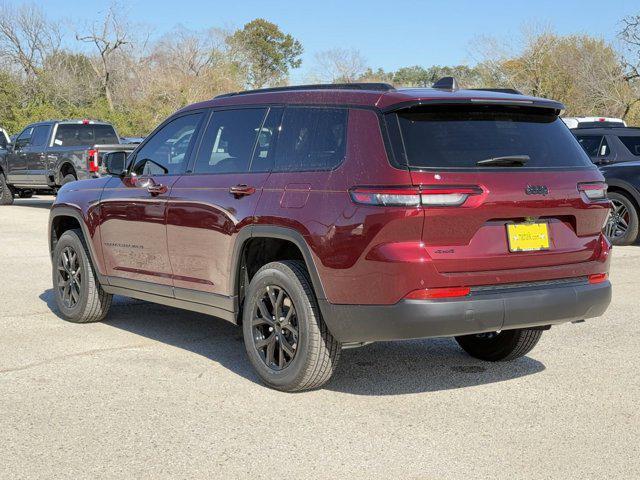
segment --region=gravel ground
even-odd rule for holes
[[[552,327],[529,356],[507,364],[486,364],[468,357],[449,339],[380,343],[345,351],[333,380],[323,390],[289,395],[264,388],[257,380],[245,357],[240,330],[220,319],[118,297],[105,323],[78,326],[59,319],[52,298],[46,227],[51,197],[38,197],[0,209],[0,478],[272,478],[279,475],[284,478],[547,479],[640,478],[640,379],[640,313],[637,284],[640,271],[640,246],[615,248],[611,278],[614,285],[614,302],[605,316],[582,324]]]

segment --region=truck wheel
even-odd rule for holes
[[[612,210],[605,227],[605,234],[612,244],[620,246],[627,245],[634,243],[638,237],[639,227],[639,223],[638,212],[635,205],[626,195],[616,192],[609,192],[608,197],[612,204]]]
[[[458,344],[472,357],[488,361],[509,361],[523,356],[530,352],[537,344],[542,334],[543,330],[539,329],[517,329],[513,330],[504,330],[504,331],[454,337]]]
[[[75,323],[85,323],[101,321],[106,315],[111,304],[112,296],[103,290],[98,281],[81,230],[67,230],[59,239],[54,249],[52,270],[54,295],[57,306],[65,319]]]
[[[77,178],[72,174],[68,174],[62,179],[61,186],[65,185],[65,184],[77,181]]]
[[[32,197],[34,193],[32,190],[19,190],[18,193],[19,198],[32,198]]]
[[[251,280],[245,298],[243,316],[243,330],[245,346],[250,361],[260,377],[268,385],[281,391],[299,391],[318,388],[328,381],[336,368],[341,350],[341,344],[333,338],[322,319],[305,265],[299,261],[280,261],[264,265]]]
[[[11,190],[5,179],[4,174],[0,173],[0,205],[9,205],[13,204],[14,200],[13,192]]]

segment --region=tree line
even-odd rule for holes
[[[291,70],[302,66],[302,43],[270,21],[258,18],[235,30],[214,27],[200,31],[179,27],[153,40],[145,27],[130,23],[121,5],[113,4],[94,21],[72,27],[50,18],[36,5],[13,6],[0,3],[0,125],[14,134],[30,122],[53,118],[96,118],[113,122],[123,135],[145,135],[163,119],[181,107],[226,92],[288,84]],[[357,50],[340,48],[326,50],[315,55],[306,80],[312,82],[384,81],[396,86],[425,87],[443,76],[455,76],[463,87],[497,87],[514,88],[524,93],[557,99],[567,106],[567,116],[602,115],[622,117],[632,124],[640,124],[640,14],[622,19],[615,44],[589,35],[561,36],[548,29],[528,29],[515,41],[505,42],[495,38],[482,38],[474,43],[475,65],[433,66],[415,65],[392,71],[372,68]]]

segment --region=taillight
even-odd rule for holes
[[[598,273],[600,274],[595,274],[589,275],[588,279],[590,284],[596,284],[601,283],[607,280],[608,276],[608,274],[604,273]]]
[[[405,296],[405,299],[423,300],[448,298],[463,297],[470,294],[470,287],[444,287],[442,288],[435,288],[414,290]]]
[[[98,157],[99,153],[98,150],[94,149],[90,149],[89,151],[88,149],[88,168],[90,172],[98,172],[99,170]]]
[[[416,206],[420,205],[420,193],[418,188],[363,188],[352,188],[349,193],[352,199],[355,203],[368,205],[385,206]]]
[[[605,199],[607,190],[607,184],[603,182],[594,182],[590,183],[578,183],[578,191],[585,194],[589,200],[596,200]]]
[[[424,187],[421,191],[421,199],[422,205],[429,206],[462,206],[471,195],[478,195],[483,192],[481,188],[475,186],[447,187],[441,187]]]
[[[401,187],[397,188],[371,187],[353,187],[349,192],[354,203],[367,205],[384,206],[399,206],[412,207],[416,206],[437,207],[447,207],[462,206],[470,196],[479,195],[484,192],[480,187],[474,186],[427,186],[423,187]]]

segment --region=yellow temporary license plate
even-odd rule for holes
[[[518,224],[507,224],[507,230],[509,246],[510,251],[514,252],[529,251],[536,251],[549,249],[550,244],[549,239],[547,223],[522,223]]]

